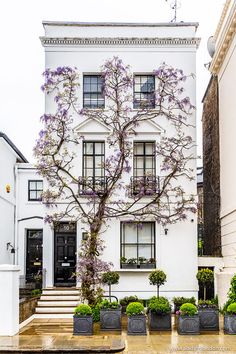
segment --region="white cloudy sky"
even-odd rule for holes
[[[1,106],[0,117],[0,130],[8,135],[29,161],[33,161],[32,150],[40,127],[39,118],[42,114],[44,109],[43,95],[40,89],[42,82],[41,74],[44,69],[44,52],[39,40],[39,36],[43,35],[42,20],[78,21],[84,22],[95,21],[103,21],[110,22],[114,21],[127,22],[170,22],[173,13],[169,6],[172,1],[158,0],[55,0],[2,0],[0,5],[1,51],[0,61],[1,67],[0,76],[1,80],[0,91]],[[209,79],[209,74],[203,64],[211,61],[206,48],[207,37],[214,34],[225,0],[181,0],[181,6],[178,11],[178,20],[189,22],[193,21],[199,22],[199,28],[197,33],[202,39],[197,56],[197,91],[198,113],[198,150],[201,155],[201,100]]]

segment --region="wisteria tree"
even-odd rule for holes
[[[192,129],[190,123],[194,107],[191,103],[189,97],[184,96],[184,83],[188,78],[182,70],[176,69],[163,63],[158,69],[153,71],[157,85],[151,97],[152,105],[149,99],[141,101],[134,111],[133,106],[133,76],[129,66],[125,66],[120,58],[115,57],[105,62],[101,69],[101,75],[106,107],[98,109],[80,109],[78,104],[79,78],[76,68],[60,67],[54,70],[48,69],[44,72],[45,82],[42,88],[44,92],[53,97],[57,108],[53,113],[45,114],[41,117],[44,127],[41,131],[35,149],[35,154],[37,158],[37,167],[41,175],[47,180],[48,188],[43,194],[43,202],[50,208],[46,218],[47,222],[54,223],[60,220],[80,220],[88,226],[88,239],[82,243],[78,265],[78,277],[80,281],[83,296],[91,304],[95,303],[101,280],[101,272],[109,270],[110,265],[102,261],[101,256],[104,246],[101,239],[101,234],[109,225],[113,218],[126,217],[126,220],[141,222],[145,220],[153,220],[163,225],[185,220],[189,214],[196,211],[194,197],[183,189],[184,181],[193,179],[190,160],[194,159],[193,152],[194,141],[186,132]],[[99,121],[108,127],[110,132],[107,136],[106,145],[112,153],[105,158],[104,165],[105,176],[95,183],[88,178],[84,178],[76,174],[76,165],[80,162],[76,153],[84,138],[74,129],[78,124],[88,118]],[[151,120],[165,122],[168,130],[155,145],[155,154],[160,164],[160,177],[147,175],[127,182],[130,178],[133,149],[130,137],[142,122]],[[60,205],[60,210],[56,212],[56,207],[59,201],[64,201],[64,210]]]

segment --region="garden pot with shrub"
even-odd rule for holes
[[[127,305],[132,302],[138,302],[142,303],[142,300],[140,299],[135,295],[127,296],[121,299],[120,300],[121,309],[122,313],[125,313],[126,311]]]
[[[180,306],[180,313],[178,317],[178,332],[179,334],[190,335],[199,334],[200,328],[199,321],[199,317],[197,313],[197,307],[194,305],[190,303],[186,303]]]
[[[121,330],[121,306],[116,302],[110,302],[107,300],[105,300],[101,302],[100,307],[100,326],[101,330]]]
[[[90,306],[85,304],[81,304],[76,307],[74,311],[73,322],[73,331],[74,335],[92,335],[93,333],[93,325],[92,310]]]
[[[236,302],[229,304],[227,308],[226,312],[224,315],[224,333],[229,334],[236,334]]]
[[[198,310],[200,326],[200,331],[219,331],[219,312],[217,304],[216,304],[209,300],[199,300],[198,306]]]
[[[144,312],[144,306],[139,302],[131,302],[127,307],[126,311],[128,318],[128,331],[127,331],[129,335],[146,335],[146,316]]]
[[[172,300],[174,304],[174,313],[176,314],[177,310],[178,312],[180,308],[184,303],[191,303],[195,305],[196,305],[196,299],[193,297],[189,298],[181,297],[174,297]]]
[[[169,301],[164,297],[152,297],[149,302],[148,309],[149,325],[149,329],[152,331],[158,330],[159,331],[171,330],[171,307]]]

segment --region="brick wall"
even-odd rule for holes
[[[204,203],[204,255],[221,256],[221,241],[220,218],[220,171],[219,148],[219,120],[218,97],[218,85],[217,76],[213,75],[210,81],[203,100],[203,115],[202,119],[203,129],[203,161],[204,177],[203,181]]]

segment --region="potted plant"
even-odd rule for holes
[[[177,310],[178,312],[182,304],[187,303],[191,303],[195,305],[196,305],[196,299],[193,297],[189,298],[181,297],[173,297],[172,302],[173,300],[174,306],[174,313],[176,314]]]
[[[90,306],[85,304],[81,304],[76,307],[74,311],[73,322],[74,335],[92,335],[93,333],[93,325],[92,310]]]
[[[178,333],[181,334],[185,334],[190,335],[195,334],[199,334],[200,327],[199,322],[199,317],[197,313],[197,307],[194,305],[190,303],[186,303],[180,306],[180,313],[178,317]]]
[[[205,302],[206,298],[206,290],[209,285],[213,283],[214,283],[214,272],[211,270],[207,268],[203,268],[205,269],[200,269],[197,273],[196,277],[200,285],[201,284],[202,284],[204,289],[204,294],[203,299]]]
[[[116,302],[117,301],[111,302],[107,300],[103,300],[100,304],[100,326],[101,330],[121,330],[121,306]]]
[[[145,257],[139,257],[138,260],[138,264],[140,268],[146,268],[147,260]]]
[[[228,305],[225,313],[224,314],[224,333],[229,334],[236,334],[236,302],[235,302]]]
[[[155,296],[150,299],[148,306],[149,322],[149,329],[152,330],[157,330],[162,331],[167,330],[171,330],[171,307],[169,302],[167,298],[163,297],[156,298]]]
[[[157,270],[159,269],[152,271],[149,276],[149,278],[150,284],[158,286],[157,287],[157,298],[159,298],[159,287],[165,283],[166,281],[166,274],[161,270]]]
[[[137,259],[135,258],[126,259],[125,257],[121,257],[121,267],[124,269],[136,269],[137,267]]]
[[[103,273],[102,278],[102,282],[103,284],[107,284],[109,287],[109,300],[111,303],[111,285],[120,283],[119,282],[119,279],[120,277],[118,273],[113,271],[109,271],[105,273]]]
[[[144,312],[144,306],[139,302],[132,302],[127,306],[126,313],[128,317],[128,334],[133,335],[146,335],[146,316]]]
[[[154,258],[150,258],[148,260],[147,259],[146,268],[152,269],[156,267],[156,259]]]
[[[142,300],[140,299],[135,295],[133,296],[127,296],[121,299],[120,300],[120,304],[122,308],[122,313],[125,313],[126,311],[127,305],[132,302],[138,302],[142,303]]]
[[[218,304],[213,300],[199,300],[198,305],[198,310],[200,325],[200,330],[207,331],[219,331],[219,313]]]

